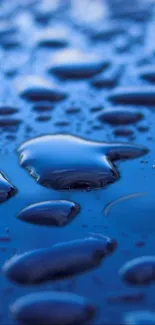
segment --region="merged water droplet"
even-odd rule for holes
[[[24,221],[34,224],[50,226],[56,226],[61,227],[67,225],[78,213],[80,209],[79,205],[73,202],[65,200],[56,200],[54,201],[46,201],[34,204],[31,205],[20,211],[19,215],[18,213],[18,218]]]
[[[20,298],[12,304],[11,309],[14,318],[21,323],[28,324],[34,324],[38,325],[43,324],[51,325],[60,324],[66,325],[83,324],[87,321],[91,320],[95,314],[96,308],[85,298],[81,296],[66,292],[50,292],[46,292],[34,293]]]
[[[56,244],[50,248],[35,250],[26,253],[21,255],[16,255],[6,262],[3,268],[3,270],[8,278],[18,283],[25,284],[31,284],[40,283],[45,281],[54,280],[78,274],[98,266],[101,262],[104,257],[110,254],[115,250],[116,246],[116,241],[112,239],[107,237],[102,236],[99,238],[92,237]]]
[[[131,108],[124,108],[126,109],[120,108],[111,108],[104,110],[102,113],[97,116],[98,118],[101,122],[105,122],[112,125],[118,125],[131,124],[135,123],[139,121],[143,118],[143,114],[139,111]]]
[[[126,87],[121,87],[117,88],[108,95],[110,96],[108,96],[111,101],[122,104],[126,104],[145,105],[155,105],[155,88],[152,86],[148,86],[140,85],[142,86]]]
[[[17,190],[16,189],[10,182],[2,172],[0,172],[0,203],[3,202],[9,198],[16,194]]]
[[[91,81],[91,83],[94,87],[99,88],[110,88],[116,86],[116,85],[118,82],[123,71],[124,70],[122,65],[117,65],[116,63],[116,65],[104,72],[103,72],[99,75],[94,77]]]
[[[143,256],[139,258],[136,258],[128,262],[120,269],[119,273],[122,279],[130,284],[135,285],[143,285],[148,284],[155,281],[155,257],[153,256]]]
[[[30,173],[40,184],[48,187],[52,187],[56,189],[88,189],[102,187],[110,183],[115,181],[120,177],[112,161],[120,159],[126,159],[135,158],[145,154],[149,151],[142,146],[134,145],[130,144],[95,142],[69,135],[59,135],[49,135],[35,138],[22,144],[18,149],[20,156],[20,162],[21,166],[27,169]]]
[[[63,100],[67,96],[66,92],[65,92],[57,86],[40,77],[34,76],[30,76],[23,78],[19,78],[16,83],[17,87],[18,90],[20,95],[28,100],[35,101],[43,101],[41,100],[50,101],[58,101]]]
[[[65,50],[56,55],[56,57],[52,59],[52,63],[50,68],[49,66],[49,71],[53,73],[57,76],[62,78],[73,79],[89,78],[99,73],[106,67],[110,64],[106,61],[96,56],[88,54],[82,53],[76,50]]]

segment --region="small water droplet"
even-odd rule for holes
[[[34,224],[38,225],[55,226],[61,227],[67,225],[78,213],[80,209],[79,205],[74,203],[74,202],[63,200],[57,200],[53,201],[46,201],[38,203],[31,205],[20,211],[19,215],[18,213],[18,218],[24,221]]]

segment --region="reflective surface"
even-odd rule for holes
[[[4,197],[12,185],[16,189],[13,196],[0,204],[1,213],[0,224],[0,260],[1,266],[14,255],[40,249],[49,249],[54,245],[86,238],[90,236],[99,240],[100,235],[115,239],[117,244],[113,253],[106,257],[100,265],[69,278],[62,278],[56,281],[45,281],[36,285],[20,285],[11,281],[2,271],[0,275],[0,324],[17,324],[9,308],[18,298],[33,293],[49,291],[63,291],[79,295],[87,299],[90,306],[95,306],[96,312],[87,324],[138,324],[146,322],[154,323],[154,283],[135,285],[128,283],[120,276],[119,271],[126,263],[138,257],[154,255],[155,213],[154,195],[155,159],[154,132],[155,97],[154,74],[155,57],[154,52],[154,36],[155,18],[154,9],[142,1],[135,1],[136,13],[128,7],[120,13],[121,6],[114,10],[113,1],[109,2],[110,13],[102,0],[56,1],[38,0],[10,1],[1,1],[0,20],[0,58],[1,62],[0,77],[1,81],[0,94],[0,151],[1,171],[8,180],[2,179],[2,189],[4,181]],[[65,227],[43,227],[20,221],[17,216],[21,210],[32,204],[53,200],[67,200],[78,203],[81,208],[80,213]],[[35,181],[20,164],[18,149],[24,154],[28,151],[31,155],[29,161],[33,176],[37,167],[36,173],[44,178],[46,170],[48,175],[44,184]],[[64,170],[59,182],[51,181],[51,165],[59,177],[64,166],[76,171],[71,175],[76,177],[72,183],[67,175],[64,182]],[[113,124],[99,119],[99,115],[105,116],[108,109],[117,110],[117,114],[108,115]],[[77,183],[77,174],[80,165],[83,172],[83,163],[86,167],[82,176],[87,172],[87,178],[83,177]],[[97,173],[101,167],[104,172],[104,186],[98,186],[101,175]],[[69,146],[64,139],[70,134],[74,136]],[[62,141],[53,144],[52,139],[60,134]],[[40,140],[48,135],[50,139],[41,144]],[[23,158],[23,167],[27,167],[28,159]],[[57,37],[52,35],[52,31],[59,30]],[[91,166],[91,179],[87,169]],[[123,120],[131,122],[125,125]],[[92,166],[96,168],[92,174]],[[51,33],[46,34],[47,28]],[[120,119],[124,124],[119,124]]]

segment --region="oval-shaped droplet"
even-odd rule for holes
[[[8,105],[1,105],[0,108],[0,115],[12,115],[16,113],[18,113],[18,109],[14,107],[12,107]]]
[[[52,104],[50,102],[42,101],[44,102],[39,101],[39,103],[35,104],[32,109],[36,112],[38,113],[42,113],[51,111],[53,108]]]
[[[139,121],[143,118],[143,114],[140,112],[134,109],[129,108],[131,109],[124,108],[126,109],[118,108],[111,108],[104,110],[102,113],[97,116],[100,121],[105,122],[112,125],[122,125],[135,123]]]
[[[147,80],[151,82],[155,82],[155,66],[153,65],[146,65],[148,66],[144,66],[136,70],[138,70],[137,72],[140,76],[142,78]]]
[[[85,298],[81,296],[66,292],[42,292],[30,294],[20,298],[12,304],[11,308],[10,308],[13,316],[16,320],[23,324],[33,324],[37,325],[44,324],[50,325],[61,324],[65,325],[84,324],[84,322],[91,320],[95,314],[96,308]]]
[[[145,105],[155,105],[155,88],[152,86],[142,86],[138,87],[137,86],[128,88],[129,87],[120,87],[113,91],[109,94],[109,99],[117,103],[126,104]]]
[[[143,256],[139,258],[136,258],[128,262],[120,269],[119,273],[122,279],[130,284],[137,285],[143,285],[148,284],[155,281],[155,257],[153,256]]]
[[[16,255],[9,260],[4,264],[3,270],[7,277],[11,280],[18,283],[25,284],[31,284],[40,283],[45,281],[54,280],[61,278],[67,277],[81,273],[90,269],[98,266],[101,262],[102,258],[106,256],[114,251],[116,247],[116,241],[107,237],[101,236],[99,239],[92,236],[87,238],[56,244],[53,247],[49,248],[34,250],[21,255]]]
[[[58,55],[56,56],[48,70],[53,73],[57,76],[63,78],[70,79],[74,79],[89,78],[99,73],[106,67],[110,64],[106,61],[99,58],[95,56],[90,55],[74,50],[70,51],[64,51]]]
[[[56,226],[61,227],[67,225],[78,213],[80,209],[79,205],[73,202],[65,200],[56,200],[54,201],[46,201],[34,204],[31,205],[20,211],[19,215],[18,213],[18,218],[22,220],[33,224],[51,226]]]
[[[42,32],[40,32],[37,38],[37,45],[39,46],[46,47],[59,48],[64,47],[68,45],[68,41],[66,33],[61,29],[57,28],[58,29],[54,28],[53,29],[47,28],[49,29],[46,29]]]
[[[57,86],[39,77],[34,76],[30,76],[24,79],[24,80],[20,78],[21,79],[17,81],[17,88],[19,92],[20,95],[26,99],[32,101],[39,101],[43,100],[48,101],[58,101],[62,100],[66,98],[67,94]]]

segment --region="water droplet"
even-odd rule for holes
[[[139,111],[134,109],[129,108],[122,109],[124,108],[111,108],[104,110],[102,113],[97,116],[100,121],[105,122],[112,125],[119,125],[136,123],[137,122],[143,118],[143,114]]]
[[[124,70],[122,65],[116,65],[109,69],[105,72],[103,72],[99,75],[95,77],[91,80],[91,82],[94,87],[101,88],[107,87],[108,88],[116,86],[116,85],[118,82],[120,77]]]
[[[66,292],[42,292],[38,293],[30,294],[20,298],[12,304],[11,309],[14,318],[21,323],[28,324],[34,324],[38,325],[43,324],[51,325],[60,324],[66,325],[81,324],[92,319],[95,314],[96,308],[85,298],[81,296]]]
[[[0,242],[10,242],[11,241],[11,237],[8,235],[0,235]]]
[[[140,125],[138,125],[137,128],[138,131],[141,132],[147,132],[149,130],[149,126],[144,124]]]
[[[0,36],[4,36],[11,35],[17,32],[18,29],[16,25],[6,21],[6,20],[3,21],[2,19],[0,22]]]
[[[98,29],[92,33],[92,38],[97,41],[106,40],[108,40],[124,32],[124,28],[123,25],[116,23],[118,22],[112,21],[106,21],[106,23],[101,25],[99,25]]]
[[[39,115],[41,116],[37,116],[35,120],[39,122],[46,122],[50,120],[51,120],[51,116],[47,115]]]
[[[1,104],[0,109],[0,115],[12,115],[18,112],[19,110],[17,108],[6,105],[4,105],[2,106]]]
[[[15,48],[21,45],[21,40],[18,34],[9,34],[7,35],[6,35],[0,38],[0,45],[4,48],[6,49],[4,50]]]
[[[91,112],[95,113],[96,112],[101,112],[103,109],[104,108],[100,106],[96,106],[91,108]]]
[[[115,44],[114,44],[116,52],[118,53],[122,53],[126,52],[130,50],[131,42],[129,37],[122,35],[116,38],[118,39],[115,40]]]
[[[119,273],[122,279],[130,284],[135,285],[143,285],[148,284],[155,281],[155,257],[153,256],[141,256],[143,257],[136,258],[128,262],[120,269]]]
[[[122,127],[118,128],[114,130],[113,131],[114,135],[120,137],[129,137],[133,135],[133,130],[128,128],[127,129],[125,128],[120,128]]]
[[[50,102],[42,101],[44,102],[39,101],[39,103],[35,105],[34,105],[32,109],[37,112],[41,113],[51,111],[53,108],[52,104]]]
[[[137,72],[140,76],[141,77],[151,82],[155,82],[155,66],[153,65],[146,65],[148,66],[139,67],[141,68],[137,69]]]
[[[17,190],[16,189],[10,182],[2,172],[0,172],[0,202],[3,202],[9,198],[16,194]]]
[[[120,177],[115,167],[111,162],[115,160],[134,158],[141,156],[148,152],[146,148],[134,145],[117,143],[104,143],[88,141],[84,139],[69,135],[63,135],[49,135],[35,138],[22,144],[18,149],[20,156],[20,164],[30,172],[32,176],[36,178],[38,183],[48,187],[52,187],[56,189],[88,189],[102,187],[116,180]]]
[[[151,311],[143,310],[138,310],[140,311],[135,311],[127,312],[124,316],[124,323],[127,325],[143,325],[147,324],[150,325],[154,325],[155,323],[155,313]]]
[[[30,77],[22,78],[22,77],[17,80],[17,88],[21,96],[27,99],[27,100],[36,101],[40,101],[44,100],[51,101],[58,101],[62,100],[66,97],[66,93],[63,91],[57,86],[40,77],[32,76],[28,76]]]
[[[0,119],[0,128],[9,129],[12,127],[18,127],[22,122],[22,120],[15,118],[17,119],[13,118],[2,118],[4,119]]]
[[[113,91],[109,94],[109,99],[117,103],[126,104],[145,105],[155,105],[155,88],[152,86],[145,86],[141,85],[140,87],[138,86],[127,88],[129,87],[120,87]]]
[[[67,119],[65,120],[56,121],[55,124],[56,126],[61,127],[69,126],[69,124],[70,124],[68,120]]]
[[[61,227],[67,225],[78,213],[80,209],[79,205],[73,202],[64,200],[59,200],[55,201],[47,201],[34,204],[31,205],[22,210],[18,215],[18,218],[24,221],[34,224],[52,226],[56,226]]]
[[[91,237],[86,238],[67,242],[56,244],[53,247],[44,249],[34,250],[21,255],[16,255],[9,260],[4,264],[3,270],[8,278],[18,283],[25,284],[29,284],[40,283],[45,281],[54,280],[78,274],[86,271],[99,265],[104,257],[112,253],[116,248],[116,242],[112,239],[102,236],[100,238],[96,238],[91,236]]]
[[[67,108],[66,111],[67,114],[76,114],[80,112],[80,108],[76,107],[69,107],[71,108]]]
[[[107,61],[102,60],[98,57],[82,53],[78,51],[74,50],[67,50],[60,53],[54,58],[52,60],[52,64],[50,68],[49,66],[49,71],[53,73],[57,76],[63,78],[73,79],[88,78],[92,77],[97,74],[101,72],[107,65]]]
[[[136,247],[140,247],[138,248],[143,247],[144,247],[146,243],[144,242],[146,241],[144,241],[140,240],[142,241],[137,241],[136,243]]]
[[[128,291],[130,292],[118,293],[119,292],[108,294],[107,298],[106,296],[106,301],[111,304],[120,304],[124,303],[131,304],[135,304],[143,302],[145,299],[146,298],[144,293],[142,292]]]
[[[64,30],[60,28],[47,28],[49,29],[44,29],[43,32],[41,31],[38,36],[37,39],[37,43],[39,46],[48,47],[59,48],[64,47],[68,45],[68,39],[66,34]]]
[[[35,5],[34,15],[35,13],[35,20],[36,18],[37,22],[44,23],[48,23],[49,19],[50,21],[53,16],[54,19],[56,12],[57,14],[58,9],[60,9],[62,5],[63,4],[59,1],[61,0],[54,0],[49,2],[48,0],[44,0],[44,1],[38,3],[36,7]]]

